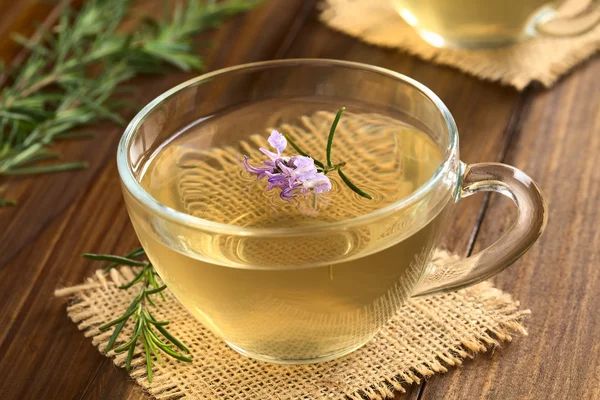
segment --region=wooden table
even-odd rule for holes
[[[462,160],[467,162],[494,161],[509,163],[531,174],[543,188],[550,202],[550,221],[544,236],[522,259],[495,279],[495,283],[534,311],[527,325],[530,335],[465,362],[463,366],[412,387],[397,399],[600,399],[600,228],[600,167],[600,56],[583,63],[549,91],[532,85],[523,92],[473,78],[451,68],[435,65],[399,52],[372,47],[330,29],[319,22],[315,0],[273,0],[246,15],[235,17],[222,28],[202,35],[215,45],[201,49],[211,70],[253,61],[297,57],[335,58],[375,64],[411,76],[436,91],[454,115],[460,130]],[[115,149],[123,129],[107,123],[94,127],[98,133],[95,139],[60,144],[66,160],[88,160],[89,170],[8,181],[8,195],[19,200],[19,207],[0,210],[0,399],[113,399],[146,397],[122,369],[115,368],[66,317],[64,300],[53,298],[54,288],[78,283],[98,266],[80,259],[81,252],[124,253],[137,243],[124,206],[115,161]],[[499,197],[480,195],[461,201],[443,245],[463,255],[487,246],[509,227],[515,215],[512,205]],[[33,18],[48,12],[48,8],[25,1],[1,0],[0,52],[13,55],[5,31],[26,28]],[[171,87],[194,75],[175,71],[165,76],[135,79],[140,101],[146,102]],[[160,10],[160,1],[146,1],[149,12]]]

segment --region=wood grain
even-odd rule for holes
[[[21,46],[10,38],[12,34],[17,33],[29,38],[35,32],[37,23],[42,23],[48,15],[53,9],[55,5],[49,2],[29,1],[0,0],[0,32],[0,58],[6,61],[13,60],[21,50]]]
[[[472,78],[453,69],[428,63],[398,52],[369,46],[325,27],[317,19],[316,1],[272,0],[248,14],[234,18],[223,27],[198,37],[198,43],[214,43],[201,49],[211,70],[246,62],[275,58],[318,57],[358,61],[390,68],[421,81],[439,95],[453,113],[459,127],[462,159],[467,162],[504,161],[523,169],[538,180],[550,199],[551,214],[549,227],[543,239],[519,263],[497,277],[497,283],[533,309],[529,338],[520,338],[505,348],[466,362],[464,366],[413,388],[397,399],[493,399],[600,398],[600,347],[595,339],[600,327],[598,314],[600,275],[593,266],[598,260],[600,235],[594,225],[599,221],[600,175],[594,163],[599,151],[600,59],[588,62],[552,90],[518,93],[511,89]],[[97,267],[80,259],[79,254],[89,251],[124,253],[137,242],[124,208],[114,159],[116,146],[122,129],[106,123],[93,127],[99,134],[94,140],[63,143],[60,148],[67,160],[87,160],[92,167],[85,171],[10,181],[9,194],[21,200],[18,208],[0,210],[0,394],[2,399],[137,399],[145,396],[122,369],[117,369],[90,344],[65,315],[64,302],[52,298],[56,286],[76,284]],[[486,246],[510,226],[514,212],[509,203],[493,196],[488,208],[486,197],[478,196],[459,203],[443,242],[446,247],[463,254]],[[1,0],[0,33],[17,29],[26,31],[29,22],[49,11],[34,3]],[[145,103],[172,86],[190,78],[192,74],[174,72],[162,77],[136,79],[137,101]],[[162,0],[151,0],[141,6],[149,13],[159,12]],[[13,56],[4,33],[0,40],[0,54]]]
[[[534,92],[520,123],[520,128],[511,143],[504,161],[528,172],[540,184],[549,200],[550,213],[548,227],[540,241],[515,265],[498,275],[495,281],[499,287],[511,293],[534,313],[527,324],[530,337],[519,339],[499,350],[465,363],[464,367],[452,370],[447,376],[435,377],[427,383],[420,399],[462,399],[467,392],[470,399],[600,399],[600,344],[597,339],[600,328],[600,271],[598,267],[600,252],[600,231],[597,226],[600,216],[600,170],[597,165],[600,148],[600,83],[597,78],[600,70],[600,57],[594,57],[551,90]],[[511,225],[514,208],[510,202],[494,195],[475,245],[478,250],[490,244]]]

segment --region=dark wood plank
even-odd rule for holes
[[[12,33],[17,33],[29,37],[35,32],[36,26],[34,22],[40,23],[45,20],[48,15],[53,9],[55,5],[49,2],[28,1],[0,0],[0,30],[0,58],[7,63],[15,58],[21,50],[20,45],[11,39]]]
[[[124,252],[136,242],[121,198],[119,181],[114,160],[116,147],[122,129],[107,124],[98,126],[98,137],[89,141],[64,143],[60,149],[67,159],[84,159],[90,161],[91,167],[83,172],[60,174],[24,180],[15,186],[24,187],[20,207],[0,212],[0,226],[7,228],[0,231],[0,304],[0,351],[2,355],[0,389],[3,399],[42,398],[75,398],[94,391],[91,385],[103,366],[111,372],[114,368],[68,320],[64,311],[64,301],[54,299],[52,293],[57,286],[74,284],[90,273],[94,266],[81,260],[79,254],[88,251]],[[282,7],[279,2],[270,2],[247,14],[233,19],[221,28],[199,38],[203,42],[212,41],[214,46],[200,50],[208,56],[207,62],[210,69],[274,57],[286,41],[289,30],[305,5],[301,0],[293,0]],[[139,79],[135,81],[138,100],[142,105],[167,89],[194,75],[174,72],[166,76]],[[116,386],[119,399],[127,393],[138,396],[142,392],[123,376],[111,380],[110,386],[115,389],[114,383],[124,382],[124,386]],[[158,0],[151,4],[163,4]]]
[[[600,234],[597,226],[600,216],[600,169],[596,166],[600,149],[600,83],[597,79],[600,73],[600,57],[594,57],[551,90],[537,92],[526,109],[521,127],[511,144],[505,161],[527,172],[536,179],[547,195],[550,207],[549,225],[540,241],[515,265],[499,275],[495,280],[499,287],[511,293],[534,313],[526,325],[531,337],[520,338],[501,350],[479,357],[444,376],[435,377],[426,384],[421,399],[463,399],[466,392],[471,399],[600,399],[600,348],[598,344],[600,291],[600,272],[598,268],[600,249]],[[484,220],[475,250],[483,248],[491,243],[510,226],[515,211],[509,201],[494,196]]]

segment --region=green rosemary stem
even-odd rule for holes
[[[351,182],[349,178],[343,173],[341,168],[337,170],[339,175],[345,184],[352,190],[356,193],[365,198],[369,199],[373,199],[372,196],[358,188],[355,184]]]
[[[329,171],[330,172],[334,170],[337,170],[346,165],[346,162],[341,162],[330,167],[326,167],[322,168],[322,171],[319,171],[326,175]]]
[[[25,175],[42,174],[75,170],[88,168],[88,162],[72,162],[70,163],[65,163],[46,166],[30,167],[22,168],[10,169],[6,171],[2,171],[2,175]]]
[[[18,97],[9,98],[5,104],[3,104],[3,107],[10,108],[14,102],[19,99],[25,98],[42,89],[59,81],[62,76],[58,73],[51,73],[51,74],[42,79],[28,87],[18,93]],[[20,86],[25,86],[27,82],[23,81]]]
[[[332,169],[333,165],[331,161],[331,151],[335,132],[340,119],[342,114],[345,110],[345,107],[341,107],[338,111],[331,126],[329,135],[328,137],[326,153],[327,163],[328,167]]]

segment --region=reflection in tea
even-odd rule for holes
[[[433,44],[440,46],[474,43],[503,44],[519,40],[542,8],[549,1],[543,0],[438,0],[394,0],[396,7],[403,18],[410,24],[416,27],[424,38]]]
[[[174,231],[148,230],[143,221],[133,220],[142,244],[164,281],[190,312],[234,347],[255,357],[282,362],[314,361],[337,357],[365,343],[393,314],[412,292],[423,276],[449,207],[451,196],[444,197],[430,218],[417,226],[409,223],[423,207],[431,207],[429,197],[384,221],[354,229],[337,228],[320,235],[310,234],[310,229],[349,220],[388,206],[412,193],[430,178],[443,161],[442,151],[427,134],[395,118],[349,109],[338,127],[333,153],[347,164],[346,171],[360,187],[374,196],[373,200],[361,198],[341,184],[337,175],[331,175],[333,189],[329,193],[297,202],[286,202],[280,199],[277,191],[265,192],[265,181],[258,181],[239,166],[235,155],[247,154],[257,161],[263,158],[256,149],[266,146],[267,128],[275,128],[289,135],[309,153],[322,157],[334,113],[322,111],[313,112],[315,104],[310,102],[303,117],[277,121],[235,141],[221,142],[220,133],[227,136],[227,123],[217,116],[193,127],[159,149],[146,165],[141,184],[157,200],[172,208],[206,220],[249,228],[295,228],[308,230],[306,235],[290,237],[280,235],[269,239],[246,236],[211,235],[200,233],[192,237]],[[244,121],[244,115],[264,115],[265,106],[272,112],[274,105],[258,103],[226,114],[229,121]],[[239,131],[255,129],[249,121],[246,127],[240,123]],[[302,103],[295,102],[294,108],[302,110]]]

